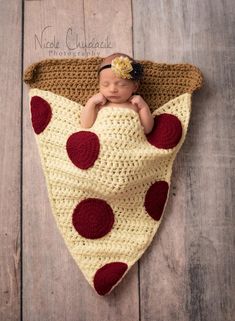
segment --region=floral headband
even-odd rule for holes
[[[128,79],[138,80],[142,78],[143,74],[143,68],[140,63],[137,63],[132,61],[127,57],[120,56],[113,59],[111,64],[109,64],[102,66],[98,71],[98,75],[103,69],[107,68],[111,68],[115,75],[121,78]]]

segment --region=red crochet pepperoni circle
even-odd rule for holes
[[[98,157],[100,148],[99,138],[98,137],[95,133],[87,131],[82,131],[74,133],[68,138],[66,145],[66,147],[67,153],[69,157],[73,164],[81,169],[86,169],[92,166],[95,162]]]
[[[73,225],[77,232],[82,236],[89,239],[95,239],[100,238],[110,232],[114,223],[114,216],[113,211],[109,204],[105,201],[101,199],[93,198],[89,198],[80,202],[76,207],[73,213],[72,220]]]
[[[148,214],[155,220],[157,221],[161,218],[166,200],[167,198],[169,186],[167,182],[165,181],[158,181],[151,185],[146,194],[145,199],[144,205]]]
[[[113,262],[105,265],[99,269],[97,271],[94,277],[94,285],[95,289],[99,295],[104,295],[108,293],[112,288],[122,277],[128,268],[128,264],[121,262]]]
[[[46,128],[50,121],[52,116],[52,110],[50,105],[47,101],[42,98],[38,96],[33,96],[31,99],[30,103],[31,107],[31,119],[33,128],[35,133],[39,134],[44,131],[45,127]]]
[[[182,126],[180,121],[176,116],[169,114],[165,113],[158,116],[155,116],[154,121],[154,126],[150,134],[146,135],[146,137],[149,142],[149,143],[158,148],[167,149],[169,149],[175,147],[179,142],[182,136]]]

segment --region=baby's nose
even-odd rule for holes
[[[113,92],[117,92],[117,87],[115,85],[111,85],[110,87],[110,91]]]

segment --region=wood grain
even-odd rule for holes
[[[186,62],[197,65],[201,70],[205,79],[204,88],[194,95],[192,115],[187,138],[174,164],[174,174],[172,178],[171,194],[165,216],[158,235],[148,253],[146,253],[141,261],[140,273],[141,287],[141,320],[185,320],[189,321],[234,320],[234,301],[235,291],[234,272],[235,268],[234,255],[234,216],[232,216],[234,205],[234,160],[234,94],[232,88],[234,84],[234,34],[231,29],[235,22],[231,15],[235,12],[234,2],[228,1],[186,1],[149,1],[147,6],[140,1],[133,1],[133,11],[134,53],[136,58],[152,59],[171,63]],[[141,15],[143,19],[137,19]]]
[[[21,236],[20,219],[21,187],[20,183],[21,175],[21,94],[21,6],[19,1],[10,0],[6,2],[0,1],[0,19],[1,23],[0,34],[0,64],[1,68],[0,77],[0,106],[1,110],[0,125],[0,144],[1,148],[0,167],[1,186],[0,201],[0,303],[0,320],[19,320],[20,316],[20,289],[21,285],[20,274],[21,270],[20,263],[20,240]]]
[[[2,149],[0,163],[1,174],[0,259],[0,321],[16,320],[31,321],[47,320],[80,321],[105,320],[126,321],[233,321],[235,313],[234,299],[235,295],[234,206],[235,192],[234,82],[234,45],[235,41],[234,26],[235,2],[231,0],[215,1],[184,0],[154,1],[129,0],[95,1],[36,0],[18,1],[0,1],[1,41],[0,53],[1,65],[0,82],[1,112],[0,141]],[[170,195],[163,221],[153,242],[141,259],[108,297],[99,297],[88,284],[67,250],[53,218],[47,194],[46,185],[30,120],[28,100],[28,88],[25,84],[21,93],[21,63],[24,69],[32,63],[48,58],[61,58],[86,57],[96,55],[103,56],[116,51],[121,51],[140,59],[152,60],[161,63],[190,63],[199,67],[204,76],[204,88],[193,95],[193,107],[189,129],[186,140],[174,164]],[[23,248],[20,249],[21,222],[23,226]],[[23,266],[20,268],[20,250],[23,250]],[[21,101],[23,101],[23,120],[21,116]],[[24,123],[21,133],[21,119]],[[24,277],[21,281],[21,268]]]

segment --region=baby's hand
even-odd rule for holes
[[[96,106],[96,107],[103,106],[107,101],[107,100],[103,94],[99,93],[94,95],[89,99],[89,103],[90,103]]]
[[[137,106],[138,110],[142,110],[140,109],[148,107],[147,103],[144,100],[140,95],[134,95],[130,97],[128,101],[132,103],[133,105]]]

